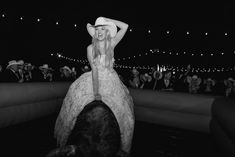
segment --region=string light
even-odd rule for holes
[[[175,55],[177,55],[176,56],[185,54],[184,55],[199,56],[206,56],[207,53],[200,53],[194,52],[194,53],[183,51],[183,53],[179,52],[180,51],[175,52],[174,50],[169,51],[156,49],[150,49],[149,51],[134,55],[135,56],[129,56],[124,58],[120,58],[116,59],[119,61],[128,60],[139,57],[146,55],[145,56],[157,54]],[[211,52],[207,54],[211,56],[218,55],[224,55],[224,52],[220,53],[217,53],[210,51]],[[59,53],[57,57],[61,58],[67,58],[62,55],[60,54]],[[22,16],[21,15],[20,20],[28,19],[24,17],[26,16]],[[71,58],[69,58],[67,57],[68,60],[74,61],[78,61],[76,60]],[[58,22],[62,23],[63,22],[59,20],[59,22],[58,21],[54,24],[58,25],[60,23]],[[228,32],[223,32],[222,35],[224,34],[226,37],[228,34]],[[166,33],[169,34],[170,34],[171,30],[167,30]],[[188,36],[191,32],[192,35],[192,32],[187,31],[186,33]],[[37,18],[37,22],[39,22],[42,20],[39,18]],[[149,28],[148,31],[149,35],[152,32]],[[78,60],[80,62],[82,63],[86,61],[83,60]],[[132,28],[128,30],[131,32],[133,32],[133,28]],[[6,18],[6,14],[2,14],[3,19],[5,16]],[[71,25],[75,27],[79,26],[76,24]],[[148,69],[148,67],[147,67],[141,67],[139,68]],[[208,33],[208,32],[206,32],[205,34],[207,37]],[[235,54],[235,51],[232,52]],[[222,71],[224,70],[219,69]],[[144,30],[145,32],[147,31],[145,30]],[[212,71],[212,69],[209,70]],[[42,19],[44,20],[43,17]],[[205,71],[204,69],[203,71]]]
[[[215,67],[206,67],[208,68],[202,67],[192,67],[192,72],[196,72],[197,73],[201,72],[201,73],[218,72],[229,72],[227,71],[235,72],[235,67],[226,67],[228,68],[222,67],[219,68]],[[162,72],[168,70],[170,70],[174,72],[174,73],[179,72],[185,72],[187,71],[187,67],[182,67],[170,65],[166,65],[162,64],[163,65],[157,64],[157,69],[161,71]],[[133,69],[133,68],[141,70],[150,70],[154,67],[152,66],[147,65],[143,66],[132,66],[119,64],[115,63],[114,66],[115,68],[126,69]],[[59,53],[58,53],[55,55],[59,58],[62,58],[68,60],[81,63],[86,65],[88,64],[88,60],[75,59],[67,57],[64,56]],[[54,54],[51,54],[51,56],[54,56]]]

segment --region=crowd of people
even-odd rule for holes
[[[90,67],[86,66],[77,71],[75,67],[70,67],[67,65],[62,66],[57,68],[53,68],[48,64],[44,64],[40,66],[36,66],[31,64],[32,63],[25,63],[24,60],[10,60],[5,68],[1,64],[0,67],[0,82],[16,82],[20,83],[27,82],[42,82],[63,81],[73,81],[78,78],[79,73],[84,72],[85,72],[90,69],[88,68]]]
[[[126,76],[132,76],[126,79],[123,74],[119,73],[120,78],[126,86],[132,88],[145,89],[149,89],[157,91],[167,91],[186,92],[194,94],[196,93],[203,94],[216,94],[223,95],[227,97],[234,97],[235,93],[235,80],[232,76],[222,79],[214,79],[211,77],[201,77],[195,73],[192,73],[192,69],[189,64],[186,72],[182,73],[176,73],[172,71],[168,70],[160,70],[155,66],[149,71],[141,71],[134,68],[131,71],[127,72]],[[91,70],[89,66],[87,65],[80,67],[71,67],[71,68],[67,65],[65,65],[56,69],[49,66],[49,64],[44,64],[38,67],[30,63],[26,63],[22,60],[11,60],[5,68],[0,65],[0,82],[16,82],[20,83],[27,82],[41,82],[64,81],[73,81],[77,79],[82,73],[87,72]]]
[[[192,71],[191,65],[188,65],[186,72],[182,73],[176,73],[173,71],[167,70],[161,71],[163,70],[159,70],[155,67],[152,68],[152,70],[148,71],[139,72],[138,70],[134,68],[131,70],[132,76],[127,80],[125,80],[126,85],[132,88],[145,89],[149,89],[157,91],[168,91],[183,92],[187,92],[193,94],[203,94],[222,95],[228,97],[234,97],[235,95],[235,80],[232,76],[226,77],[223,79],[213,79],[211,76],[207,77],[200,76],[200,74],[194,73]]]

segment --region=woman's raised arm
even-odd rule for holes
[[[113,22],[116,26],[120,28],[121,29],[117,32],[116,37],[115,35],[113,42],[114,40],[114,47],[119,43],[124,36],[129,26],[129,25],[123,22],[116,20],[104,17],[106,21],[108,21]]]

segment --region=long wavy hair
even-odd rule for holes
[[[106,28],[106,35],[104,41],[105,39],[105,55],[108,56],[108,59],[111,60],[113,56],[113,47],[111,45],[111,39],[112,39],[109,33],[107,36],[107,34],[108,30]],[[99,40],[95,37],[92,38],[93,52],[93,57],[94,59],[101,55],[101,53],[99,49]]]

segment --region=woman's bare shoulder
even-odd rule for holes
[[[87,46],[87,50],[90,51],[91,51],[93,47],[91,43],[90,45]]]
[[[91,43],[90,45],[88,45],[87,49],[87,53],[90,57],[92,54],[93,47]]]

